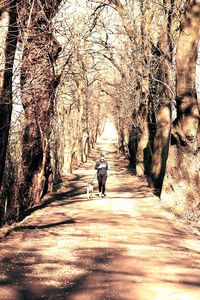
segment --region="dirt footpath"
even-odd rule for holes
[[[195,239],[175,227],[174,221],[165,214],[160,207],[158,198],[154,197],[146,182],[135,177],[128,171],[125,160],[116,153],[113,144],[109,144],[107,140],[102,140],[97,147],[105,152],[110,168],[107,184],[108,188],[106,199],[98,198],[95,194],[92,199],[87,200],[85,187],[94,175],[94,157],[91,157],[88,163],[82,165],[75,173],[73,180],[66,181],[58,192],[48,199],[46,207],[36,211],[28,217],[6,238],[0,241],[0,299],[19,300],[53,299],[88,300],[200,300],[200,241]]]

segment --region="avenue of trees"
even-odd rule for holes
[[[0,0],[0,7],[0,188],[0,213],[1,225],[18,219],[25,210],[40,203],[45,195],[52,190],[54,183],[58,182],[82,162],[86,161],[88,155],[103,127],[108,113],[113,118],[118,132],[119,150],[125,153],[135,171],[137,176],[147,176],[149,184],[160,198],[179,213],[186,212],[191,215],[199,211],[200,162],[199,158],[200,140],[199,120],[200,104],[196,90],[196,71],[198,47],[200,36],[200,0],[88,0],[82,1],[62,0]]]

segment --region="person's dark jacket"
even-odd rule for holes
[[[102,161],[98,160],[95,165],[95,169],[97,170],[97,176],[100,175],[107,175],[108,165],[107,161],[106,160]]]

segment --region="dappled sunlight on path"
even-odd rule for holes
[[[0,274],[0,299],[19,300],[45,299],[96,300],[194,300],[200,300],[200,277],[199,264],[200,241],[193,238],[175,227],[173,221],[161,210],[158,198],[154,197],[145,180],[139,179],[132,175],[127,168],[127,162],[115,150],[114,143],[113,145],[105,134],[98,142],[97,147],[91,154],[89,161],[76,170],[72,179],[66,179],[61,188],[47,199],[47,206],[35,212],[18,225],[10,236],[1,241],[0,250],[1,255]],[[91,199],[87,199],[85,187],[95,174],[93,167],[96,158],[103,149],[109,164],[108,190],[106,198],[102,199],[95,196]]]

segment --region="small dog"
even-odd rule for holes
[[[87,187],[87,197],[88,199],[93,197],[93,194],[94,188],[92,184],[88,184]]]

